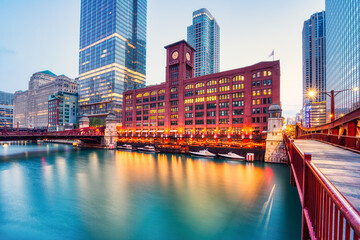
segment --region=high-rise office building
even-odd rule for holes
[[[122,106],[122,93],[127,90],[141,88],[145,86],[146,63],[146,26],[147,0],[105,0],[101,1],[93,0],[81,0],[80,38],[79,63],[79,98],[80,116],[85,114],[91,117],[104,117],[110,112],[114,112],[119,119]]]
[[[220,71],[220,30],[219,26],[216,21],[211,14],[205,7],[194,12],[193,13],[193,24],[187,28],[187,40],[190,45],[195,49],[194,74],[195,77],[216,73]]]
[[[360,0],[326,0],[326,25],[327,43],[326,58],[327,62],[326,77],[327,81],[326,86],[327,91],[333,90],[338,91],[347,89],[351,89],[355,87],[360,87],[360,14],[359,12]],[[340,93],[335,98],[335,117],[339,117],[341,114],[345,114],[350,111],[360,106],[360,95],[359,91],[355,92],[351,91],[347,91],[344,93]],[[327,109],[330,110],[330,100],[327,104]]]
[[[320,92],[326,92],[326,46],[325,11],[324,11],[313,14],[309,19],[304,22],[302,35],[303,59],[303,97],[304,115],[303,117],[305,126],[314,126],[326,123],[326,95]],[[316,95],[311,98],[308,97],[308,92],[312,90],[317,92]]]
[[[13,125],[13,102],[14,94],[12,93],[8,93],[1,91],[0,92],[0,129],[2,129],[6,127],[12,127]]]

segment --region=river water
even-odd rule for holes
[[[145,239],[295,239],[300,239],[301,223],[301,208],[296,189],[289,184],[289,166],[274,164],[237,162],[205,159],[183,155],[158,153],[154,154],[133,152],[101,150],[72,150],[71,146],[54,144],[39,144],[13,145],[8,146],[0,145],[0,239]]]

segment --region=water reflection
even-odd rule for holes
[[[0,224],[0,237],[30,236],[34,239],[44,237],[54,239],[209,239],[295,239],[300,237],[300,207],[295,189],[288,184],[289,171],[287,167],[282,166],[192,158],[184,155],[158,154],[118,151],[98,151],[92,150],[51,154],[52,146],[48,146],[50,153],[40,157],[30,157],[25,161],[4,162],[0,164],[0,221],[7,224]],[[30,227],[21,229],[14,227],[19,219]],[[17,200],[16,206],[12,200],[14,195]]]

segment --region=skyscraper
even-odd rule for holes
[[[305,107],[305,114],[304,118],[306,126],[314,126],[322,124],[326,122],[326,95],[320,92],[326,92],[326,46],[325,15],[325,11],[313,14],[309,19],[304,22],[302,35],[303,47],[303,104]],[[319,92],[313,97],[309,98],[307,93],[311,90]]]
[[[114,112],[119,120],[122,103],[122,93],[127,90],[141,88],[145,86],[146,63],[146,24],[147,0],[105,0],[101,1],[93,0],[81,0],[80,36],[79,65],[79,98],[80,116],[85,114],[91,117],[104,117],[110,112]]]
[[[326,86],[327,91],[351,89],[355,87],[360,87],[360,14],[359,12],[360,0],[326,0],[326,13],[327,51],[326,49],[327,67],[326,72],[327,82]],[[338,94],[335,98],[335,114],[338,118],[340,114],[344,114],[360,106],[360,96],[359,92],[347,91],[347,92]],[[327,109],[330,109],[329,102]]]
[[[195,54],[195,58],[194,75],[196,77],[219,72],[220,70],[220,30],[219,26],[216,21],[211,14],[205,7],[194,12],[193,13],[193,24],[187,28],[187,40],[190,45],[196,50]]]

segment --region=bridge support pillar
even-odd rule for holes
[[[112,113],[110,113],[106,118],[106,125],[104,137],[104,144],[108,149],[112,149],[116,148],[118,135],[116,128],[117,120],[116,121],[116,116]]]

